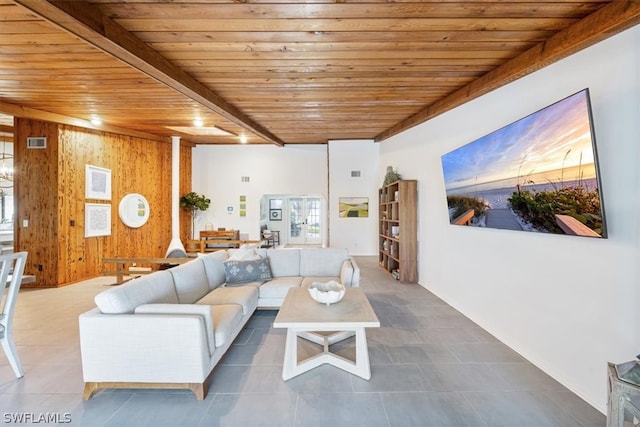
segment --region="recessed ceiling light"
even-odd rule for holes
[[[198,118],[197,118],[193,120],[193,123],[195,127],[202,127],[204,124],[202,119]]]
[[[247,143],[248,139],[246,135],[242,134],[241,136],[240,134],[240,142],[243,144]]]

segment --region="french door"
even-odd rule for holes
[[[290,226],[288,242],[292,244],[322,244],[322,211],[321,198],[307,197],[294,197],[289,199],[289,212]]]

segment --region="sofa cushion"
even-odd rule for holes
[[[134,313],[135,308],[142,304],[159,303],[178,303],[178,297],[174,285],[172,276],[167,269],[142,276],[116,287],[103,291],[95,296],[95,303],[102,313],[109,314],[115,314]]]
[[[213,305],[232,304],[236,304],[241,306],[243,315],[251,314],[257,308],[258,298],[258,288],[255,286],[241,286],[239,287],[220,287],[211,292],[198,301],[197,304]]]
[[[300,276],[339,276],[342,268],[343,262],[349,258],[348,250],[343,248],[303,248],[300,252]]]
[[[172,268],[168,270],[173,277],[175,288],[178,295],[178,299],[180,303],[193,303],[201,298],[209,292],[209,283],[206,275],[203,261],[199,258]]]
[[[257,248],[246,244],[243,244],[240,248],[234,249],[233,248],[228,250],[228,259],[231,260],[241,261],[254,260],[262,257],[256,252]]]
[[[226,282],[229,284],[248,283],[249,282],[270,280],[272,277],[269,260],[265,258],[260,258],[256,260],[244,261],[227,260],[224,263]]]
[[[300,276],[300,249],[296,248],[280,248],[276,249],[267,249],[267,256],[269,259],[273,277]]]
[[[242,306],[235,304],[225,304],[223,305],[219,305],[211,306],[211,310],[214,327],[214,338],[216,347],[221,347],[236,337],[232,334],[238,327],[242,319]]]
[[[348,287],[359,287],[359,269],[356,265],[354,260],[351,257],[349,260],[343,263],[340,273],[340,278],[339,282]]]
[[[298,276],[299,277],[281,277],[275,278],[261,285],[259,289],[259,294],[260,298],[284,298],[290,288],[300,287],[302,282],[303,278]]]
[[[202,254],[198,254],[198,259],[201,259],[203,263],[208,282],[209,290],[212,290],[225,283],[226,278],[225,277],[224,266],[223,262],[227,259],[227,251],[216,251],[210,253]]]

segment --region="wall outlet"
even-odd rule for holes
[[[23,219],[22,224],[23,228],[28,228],[29,224],[29,220],[27,219]]]

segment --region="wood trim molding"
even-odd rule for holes
[[[5,125],[1,125],[0,123],[0,133],[14,134],[14,128],[13,126]]]
[[[99,7],[84,1],[62,1],[16,0],[15,2],[35,13],[53,24],[162,83],[254,134],[278,146],[285,146],[283,142],[264,127],[247,116],[212,90],[166,58],[100,11]]]
[[[640,1],[634,0],[620,0],[612,2],[586,17],[565,30],[553,36],[548,40],[535,46],[448,96],[432,104],[415,114],[398,123],[375,137],[375,142],[380,142],[470,101],[511,82],[525,76],[640,23]]]

